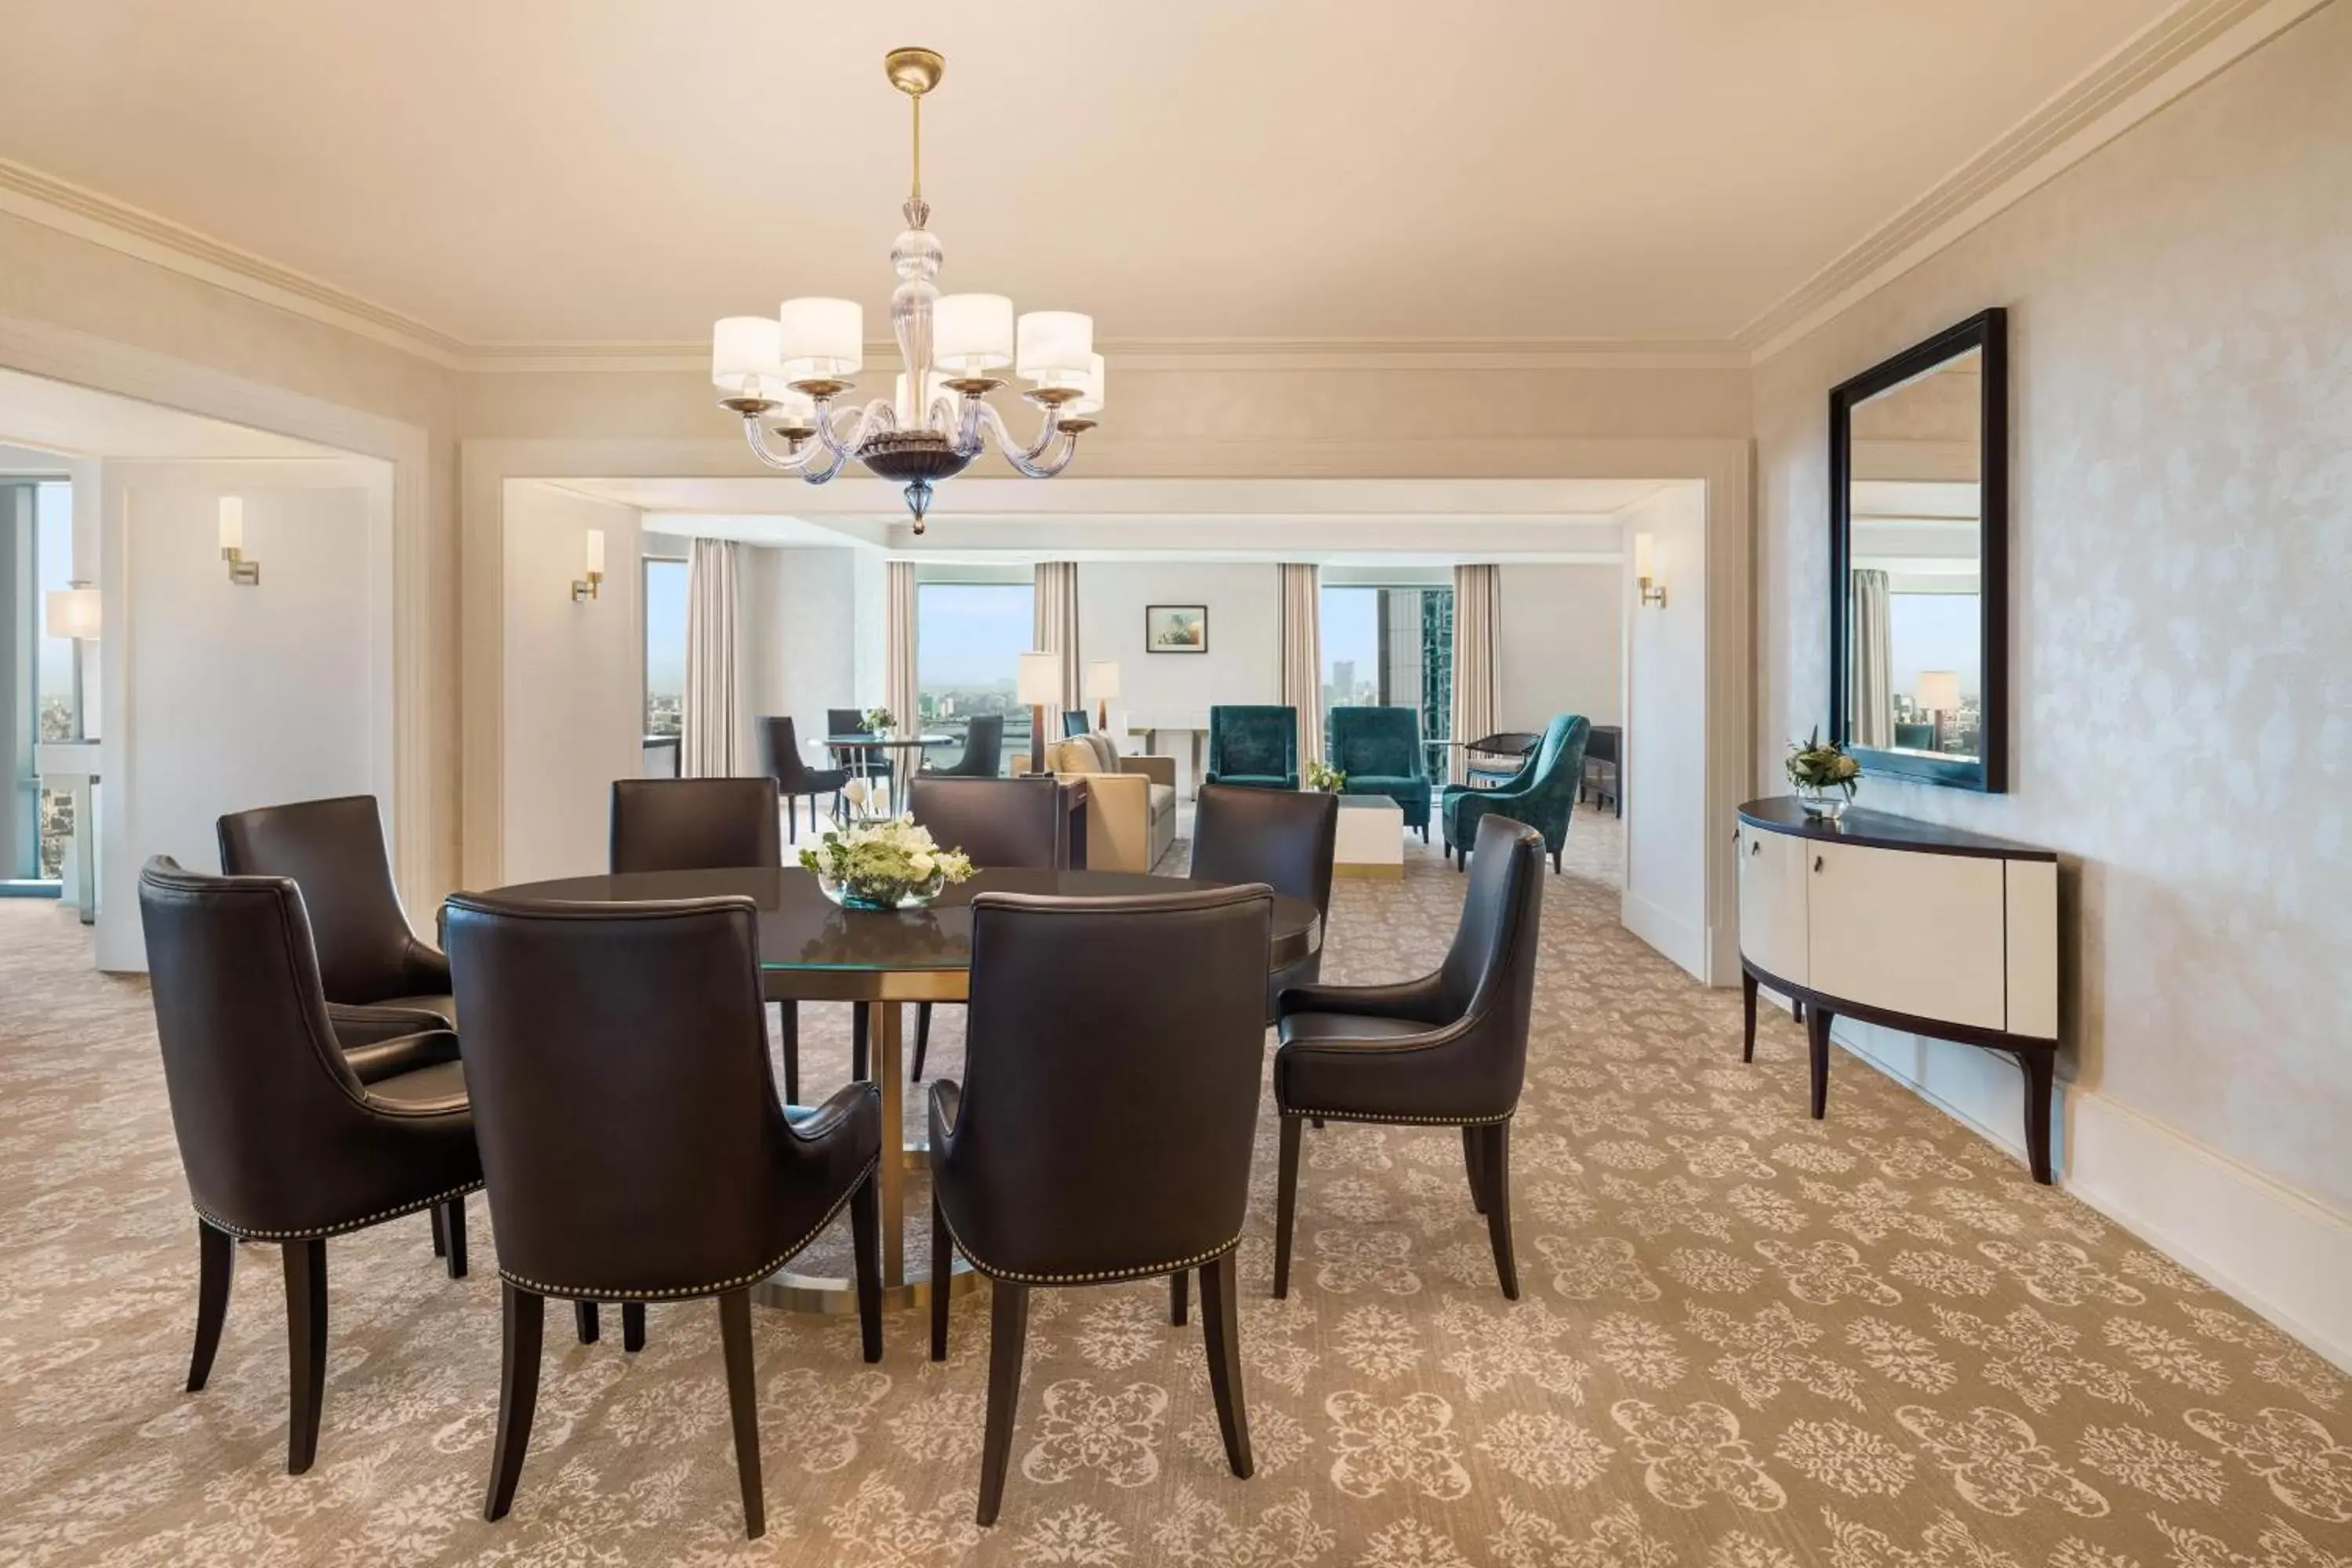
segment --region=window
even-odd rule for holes
[[[0,479],[0,758],[5,758],[5,822],[0,822],[0,882],[47,892],[61,874],[66,842],[73,830],[72,799],[42,786],[34,769],[36,744],[76,738],[78,691],[73,642],[46,635],[47,595],[69,586],[72,565],[72,497],[69,484],[56,479]]]
[[[89,705],[96,694],[83,691],[76,679],[77,646],[70,639],[43,636],[39,639],[36,670],[37,739],[43,742],[66,740],[96,730]],[[35,613],[42,616],[48,594],[71,585],[73,515],[71,485],[64,482],[45,482],[35,487]],[[37,803],[37,857],[34,874],[41,880],[56,880],[61,877],[66,841],[74,831],[72,796],[41,786]],[[74,710],[77,700],[85,704],[80,715]]]
[[[1033,587],[1027,583],[921,583],[917,589],[917,660],[919,719],[925,731],[953,736],[960,747],[970,719],[980,714],[1003,714],[1003,759],[1030,749],[1030,711],[1016,701],[1019,658],[1034,645]]]
[[[1444,776],[1444,743],[1449,736],[1453,594],[1450,587],[1391,587],[1329,585],[1321,590],[1319,616],[1323,669],[1322,696],[1327,732],[1330,710],[1338,706],[1403,706],[1416,709],[1432,775]]]
[[[643,561],[644,642],[644,737],[680,735],[687,651],[688,562],[683,558],[647,556]]]

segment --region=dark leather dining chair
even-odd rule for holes
[[[1035,775],[1013,779],[964,777],[929,772],[908,780],[905,808],[941,847],[962,850],[977,868],[1055,868],[1066,863],[1066,829],[1057,778]],[[919,1003],[911,1079],[922,1079],[934,1004]],[[862,1038],[852,1043],[859,1071],[866,1058]]]
[[[877,782],[887,782],[893,772],[891,753],[887,749],[877,748],[867,751],[842,754],[843,769],[854,776],[863,776]],[[865,720],[865,710],[857,709],[827,708],[828,737],[870,734]]]
[[[800,753],[793,719],[782,716],[766,716],[756,721],[762,775],[772,782],[772,788],[784,802],[786,828],[791,842],[797,843],[798,799],[807,797],[809,824],[814,833],[819,829],[817,796],[829,794],[835,795],[837,809],[840,794],[851,776],[847,768],[809,768]]]
[[[613,784],[610,816],[609,869],[614,873],[736,868],[781,865],[782,850],[775,792],[765,778],[621,779]],[[796,1002],[778,1002],[787,1102],[799,1103],[799,1024]],[[592,1321],[583,1319],[583,1326],[593,1338]]]
[[[277,1244],[281,1251],[288,1302],[290,1412],[287,1468],[299,1475],[315,1459],[325,1387],[328,1318],[326,1239],[425,1209],[438,1209],[453,1226],[450,1273],[463,1273],[463,1200],[482,1180],[456,1037],[438,1028],[409,1053],[410,1069],[363,1085],[346,1060],[331,1025],[303,895],[290,878],[201,876],[159,856],[142,870],[140,903],[168,1102],[198,1224],[199,1306],[187,1390],[206,1385],[227,1310],[237,1241]]]
[[[955,763],[926,771],[929,776],[995,779],[1001,771],[1003,717],[1000,714],[984,714],[972,717],[968,722],[964,752]]]
[[[1273,910],[1270,889],[1255,885],[1122,899],[1060,899],[985,892],[973,898],[970,1047],[963,1082],[935,1082],[929,1099],[933,1198],[931,1359],[947,1356],[950,1270],[958,1250],[992,1284],[992,1350],[977,1521],[989,1525],[998,1515],[1015,1422],[1031,1289],[1108,1283],[1200,1269],[1208,1373],[1226,1457],[1237,1478],[1252,1474],[1236,1312],[1236,1250],[1244,1224],[1265,1043],[1260,1006]]]
[[[1331,794],[1204,784],[1198,792],[1190,876],[1195,880],[1267,883],[1282,895],[1307,900],[1328,921],[1339,797]],[[1321,945],[1312,952],[1270,975],[1265,987],[1265,1022],[1274,1022],[1276,1000],[1284,987],[1313,982],[1320,976]]]
[[[1507,1146],[1509,1123],[1522,1092],[1538,954],[1545,846],[1540,833],[1522,824],[1492,815],[1480,821],[1463,915],[1441,968],[1419,979],[1373,986],[1297,985],[1283,993],[1274,1079],[1280,1127],[1274,1294],[1286,1296],[1303,1120],[1461,1126],[1473,1202],[1486,1216],[1499,1283],[1507,1299],[1518,1298],[1510,1228]]]
[[[787,1118],[770,1069],[761,1002],[755,907],[748,898],[587,905],[457,895],[449,901],[447,933],[458,994],[469,1022],[466,1047],[501,1279],[503,1343],[499,1415],[484,1514],[502,1518],[514,1499],[535,1410],[545,1297],[621,1301],[641,1314],[645,1303],[717,1297],[746,1529],[756,1539],[764,1530],[749,1288],[789,1261],[847,1206],[851,1210],[864,1360],[880,1358],[877,1163],[882,1144],[878,1095],[871,1084],[850,1083],[801,1121]]]

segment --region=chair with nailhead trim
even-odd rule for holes
[[[1535,827],[1491,815],[1480,821],[1464,911],[1448,954],[1438,971],[1412,981],[1374,986],[1296,985],[1282,993],[1274,1080],[1280,1128],[1274,1295],[1286,1297],[1303,1122],[1338,1121],[1460,1126],[1473,1201],[1486,1217],[1499,1281],[1506,1299],[1518,1297],[1510,1231],[1507,1130],[1524,1083],[1539,930],[1545,840]]]
[[[946,1359],[950,1273],[958,1250],[992,1284],[992,1352],[977,1521],[991,1525],[999,1511],[1016,1414],[1031,1289],[1121,1282],[1199,1268],[1209,1378],[1229,1464],[1238,1478],[1253,1471],[1240,1373],[1235,1258],[1244,1215],[1265,1048],[1263,994],[1274,895],[1263,883],[1129,898],[1076,900],[983,892],[972,898],[970,1015],[965,1081],[935,1081],[929,1104],[933,1162],[932,1360]]]
[[[449,900],[446,929],[501,1280],[503,1338],[499,1408],[484,1514],[494,1521],[509,1510],[520,1478],[535,1406],[545,1297],[620,1301],[641,1311],[646,1302],[717,1298],[747,1535],[764,1531],[749,1292],[850,1209],[864,1360],[880,1359],[879,1204],[874,1178],[882,1147],[879,1094],[872,1083],[852,1082],[809,1112],[787,1115],[770,1065],[761,995],[755,904],[749,897],[590,904],[459,895]]]
[[[315,1458],[326,1379],[326,1239],[423,1210],[462,1213],[463,1198],[483,1182],[456,1037],[427,1014],[428,1034],[386,1043],[408,1066],[364,1082],[348,1059],[331,1017],[302,895],[291,878],[202,876],[158,856],[142,870],[140,905],[169,1106],[199,1227],[197,1332],[186,1387],[205,1388],[223,1329],[238,1241],[278,1243],[282,1253],[289,1312],[289,1473],[304,1473]],[[451,1272],[462,1273],[462,1228]]]

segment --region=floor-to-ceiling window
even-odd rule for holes
[[[73,517],[71,487],[63,480],[0,479],[0,673],[5,698],[0,698],[0,751],[8,766],[5,825],[0,825],[0,882],[37,887],[57,881],[74,825],[72,797],[44,787],[34,770],[34,748],[37,742],[68,740],[78,734],[75,643],[47,635],[45,608],[49,595],[70,584]]]
[[[1326,584],[1320,594],[1320,636],[1323,668],[1322,694],[1327,734],[1330,710],[1339,706],[1400,706],[1415,708],[1433,776],[1444,775],[1444,742],[1449,738],[1453,594],[1450,586]]]
[[[680,557],[647,555],[643,559],[644,650],[644,702],[642,735],[646,742],[646,768],[648,775],[674,775],[677,770],[688,643],[687,639],[688,561]]]
[[[936,761],[951,762],[959,754],[966,728],[972,716],[992,713],[1004,715],[1003,759],[1030,749],[1030,714],[1016,700],[1020,655],[1034,646],[1033,588],[1029,583],[935,582],[919,584],[917,594],[917,670],[919,721],[926,731],[951,736],[956,743]]]

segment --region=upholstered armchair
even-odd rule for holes
[[[1160,756],[1120,756],[1107,736],[1088,732],[1061,741],[1050,753],[1055,774],[1086,776],[1088,784],[1087,850],[1089,869],[1150,872],[1172,845],[1177,826],[1173,758]]]
[[[1287,705],[1221,705],[1211,707],[1205,783],[1292,790],[1299,786],[1297,709]]]
[[[1347,776],[1343,794],[1384,795],[1396,801],[1402,810],[1404,827],[1419,830],[1425,844],[1429,837],[1432,792],[1419,731],[1418,713],[1411,708],[1386,706],[1338,706],[1331,709],[1328,723],[1329,764]]]
[[[1559,715],[1551,720],[1532,759],[1510,782],[1493,789],[1475,789],[1459,785],[1447,785],[1440,800],[1445,849],[1465,872],[1480,820],[1490,814],[1523,823],[1541,832],[1556,872],[1559,871],[1571,814],[1580,786],[1591,722],[1581,715]]]

